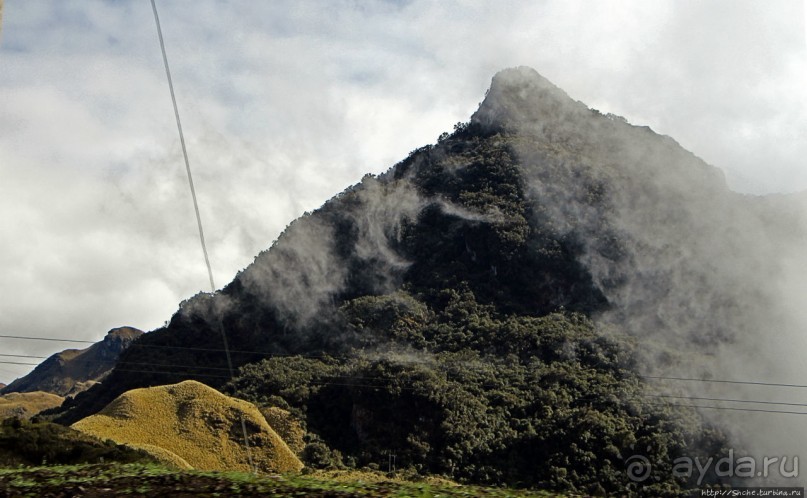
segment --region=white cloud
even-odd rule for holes
[[[158,1],[217,284],[224,285],[291,221],[370,172],[381,172],[415,148],[433,141],[457,121],[466,120],[481,100],[494,72],[510,65],[531,65],[575,98],[669,135],[725,171],[733,187],[752,192],[785,191],[806,188],[807,64],[803,3],[798,1],[641,2],[525,1],[386,2],[240,1]],[[98,339],[110,327],[125,324],[151,329],[167,319],[180,301],[207,285],[150,7],[146,2],[30,0],[6,3],[0,55],[0,265],[0,332],[18,335],[61,335]],[[0,349],[16,352],[51,353],[62,345],[0,341]],[[0,366],[0,382],[27,367]]]

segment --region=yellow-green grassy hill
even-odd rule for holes
[[[98,413],[74,423],[72,427],[102,439],[110,439],[118,443],[144,449],[160,460],[178,467],[215,471],[251,471],[243,438],[241,419],[242,415],[248,431],[252,458],[258,471],[281,472],[300,471],[303,465],[253,404],[227,396],[197,381],[185,381],[178,384],[131,390],[118,397]]]
[[[292,451],[298,456],[302,454],[306,444],[304,439],[306,432],[300,423],[289,411],[276,407],[261,407],[260,412],[269,424],[287,444]]]
[[[27,419],[43,410],[60,406],[64,400],[61,396],[39,391],[34,392],[18,393],[9,393],[4,395],[0,395],[0,420],[12,417],[17,417],[23,419]]]

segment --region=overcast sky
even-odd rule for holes
[[[732,189],[753,194],[807,190],[807,36],[804,1],[566,1],[269,1],[157,0],[217,285],[222,287],[261,250],[267,248],[288,223],[370,172],[377,174],[470,116],[482,99],[495,71],[509,66],[530,65],[579,101],[668,135],[710,163],[723,169]],[[0,334],[98,340],[112,327],[128,324],[148,331],[163,324],[183,300],[208,286],[149,0],[88,1],[6,0],[0,48]],[[0,339],[0,353],[47,355],[71,346],[67,344]],[[32,367],[0,364],[0,382],[8,382]]]

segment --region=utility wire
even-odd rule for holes
[[[215,292],[215,287],[212,270],[207,251],[201,217],[199,209],[188,156],[182,127],[168,61],[162,32],[156,5],[155,0],[151,0],[162,55],[171,98],[172,102],[186,170],[194,207],[201,245],[202,248],[210,282],[211,290]]]
[[[275,353],[247,350],[233,350],[222,348],[201,348],[185,346],[152,345],[146,344],[139,344],[135,342],[129,347],[169,349],[210,352],[223,352],[233,354],[246,354],[273,357],[279,357],[298,356],[308,358],[332,358],[336,359],[344,357],[339,355],[319,354]],[[644,379],[680,381],[689,382],[716,383],[793,388],[807,388],[807,385],[801,384],[779,383],[755,381],[745,381],[722,379],[711,379],[670,376],[650,376],[644,375],[638,377]],[[42,337],[35,337],[4,335],[0,335],[0,338],[7,338],[12,339],[79,343],[94,344],[96,342],[80,340]],[[25,356],[24,357],[42,358],[43,357]]]
[[[211,352],[224,352],[228,351],[232,354],[243,354],[284,357],[285,356],[303,356],[309,358],[317,358],[334,357],[326,354],[316,355],[311,355],[292,353],[272,353],[256,351],[240,350],[236,350],[221,348],[203,348],[184,346],[154,345],[146,344],[141,344],[134,342],[129,347],[188,350],[192,351]],[[70,339],[39,337],[0,335],[0,338],[4,338],[22,340],[34,340],[41,341],[62,342],[94,344],[101,341],[89,341]],[[0,354],[0,356],[16,356],[30,358],[48,358],[41,356],[19,355],[12,355]]]
[[[807,403],[796,403],[780,401],[747,400],[661,394],[641,394],[631,397],[646,406],[724,410],[742,412],[782,414],[807,415],[807,412],[796,411],[704,405],[691,405],[679,403],[661,403],[645,400],[641,398],[655,398],[700,401],[711,401],[729,403],[738,403],[789,406],[807,408]],[[310,380],[309,384],[313,385],[392,390],[415,391],[419,389],[410,385],[369,384],[365,381],[388,381],[393,379],[380,376],[329,375],[317,380]],[[115,368],[119,372],[156,374],[169,376],[186,375],[198,377],[228,379],[233,376],[221,374],[211,374],[173,370],[150,370],[126,367],[139,365],[146,366],[154,366],[166,368],[188,368],[196,370],[228,370],[220,367],[206,367],[187,365],[152,363],[131,363],[127,362]],[[611,396],[603,395],[599,396],[585,396],[573,399],[573,401],[589,401],[595,399],[610,399]],[[20,363],[4,361],[0,361],[1,364],[37,365],[32,363]],[[415,383],[421,379],[407,379],[404,383]],[[88,361],[82,363],[104,363],[101,361]],[[364,383],[351,381],[363,379]]]
[[[150,366],[174,369],[170,371],[160,370],[135,370],[118,368],[120,371],[172,375],[193,375],[218,378],[231,378],[230,376],[199,373],[175,369],[187,369],[206,371],[214,371],[229,370],[228,368],[218,367],[166,363],[124,362],[120,367]],[[415,388],[398,385],[357,383],[353,381],[389,381],[389,377],[377,376],[329,375],[321,377],[331,381],[313,380],[309,383],[316,385],[325,385],[410,390]],[[721,398],[648,393],[633,396],[632,399],[652,398],[699,401],[710,401],[726,403],[758,404],[780,406],[807,407],[807,403],[798,403],[783,401],[771,401],[725,398]],[[94,364],[114,364],[115,362],[103,360],[77,360],[79,364],[89,365]],[[722,409],[730,409],[740,411],[761,411],[757,409],[745,409],[726,407],[692,406],[696,407]],[[606,398],[610,396],[587,396],[575,399],[579,401]],[[38,365],[35,363],[24,363],[9,361],[0,361],[0,364],[25,365]],[[652,404],[658,406],[689,406],[683,405],[644,402],[644,404]],[[418,382],[422,379],[415,378],[402,381],[409,384]],[[777,410],[774,413],[792,413]],[[337,379],[341,382],[333,382]]]
[[[695,400],[698,401],[711,401],[737,403],[775,405],[792,406],[803,407],[807,407],[807,403],[798,403],[775,401],[745,400],[739,399],[714,398],[708,397],[686,396],[659,394],[643,394],[642,397],[670,399]]]
[[[677,377],[659,376],[640,376],[640,378],[648,379],[665,380],[687,381],[694,382],[719,383],[747,385],[772,386],[777,387],[800,388],[807,388],[807,385],[776,383],[749,381],[740,381],[730,380],[710,379]]]
[[[212,269],[206,246],[202,222],[195,190],[179,113],[162,32],[155,0],[151,1],[162,56],[174,111],[190,189],[198,228],[200,241],[207,270],[212,294],[216,291]],[[228,342],[221,318],[219,317],[219,327],[226,355],[230,376],[234,378],[234,371],[230,355]],[[256,468],[254,464],[249,443],[246,425],[243,415],[240,416],[245,448],[251,469],[256,473]]]
[[[647,402],[643,405],[650,406],[677,407],[681,408],[700,409],[707,409],[722,410],[744,412],[751,412],[784,414],[803,415],[807,415],[807,412],[762,409],[744,408],[730,407],[695,405],[687,405],[676,403],[653,403]]]
[[[768,401],[659,394],[642,394],[634,398],[653,398],[717,402],[807,407],[807,403],[797,403],[781,401]],[[664,376],[640,376],[645,379],[744,385],[750,385],[768,387],[807,388],[807,385],[753,381],[742,381],[722,379],[710,379]],[[807,413],[790,411],[701,405],[687,405],[672,403],[654,403],[642,401],[644,405],[686,407],[750,412],[797,414],[807,415]],[[232,353],[257,355],[273,357],[285,357],[296,356],[321,359],[326,357],[339,358],[331,355],[312,355],[289,353],[272,353],[243,350],[229,350]],[[199,348],[182,346],[142,345],[135,343],[129,347],[160,348],[210,352],[227,352],[228,350],[220,348]],[[126,363],[132,365],[155,366],[169,368],[188,368],[198,370],[226,370],[220,367],[205,367],[189,365],[142,363]],[[0,338],[62,342],[91,343],[91,341],[42,337],[31,337],[0,335]],[[348,383],[315,382],[318,385],[333,385],[375,388],[385,388],[389,386]],[[190,375],[219,378],[234,378],[234,371],[230,360],[227,370],[231,376],[202,374],[198,373]],[[174,375],[187,372],[175,372],[147,370],[124,370],[120,371]],[[11,361],[0,361],[0,364],[35,366],[39,364]],[[45,358],[40,356],[24,355],[0,354],[0,356],[20,358]],[[343,376],[342,378],[360,379],[357,377]],[[360,377],[364,380],[374,380],[369,377]],[[334,375],[327,378],[336,378]]]
[[[7,335],[0,335],[0,338],[4,338],[24,340],[37,340],[42,341],[63,342],[78,343],[93,344],[96,342],[83,340],[67,339],[56,338],[40,337],[19,336]]]
[[[20,362],[4,361],[0,361],[0,364],[20,365],[36,366],[40,365],[37,363],[26,363]]]
[[[170,349],[209,352],[223,352],[233,354],[246,354],[273,357],[279,357],[298,356],[308,358],[331,358],[338,359],[346,356],[323,354],[274,353],[249,350],[233,350],[222,348],[201,348],[186,346],[152,345],[134,342],[130,347]],[[722,379],[711,379],[670,376],[650,376],[644,375],[638,377],[643,379],[664,380],[710,383],[717,383],[793,388],[807,388],[807,385],[799,384],[765,382],[757,381],[745,381]],[[4,335],[0,334],[0,338],[7,338],[12,339],[79,343],[96,344],[92,341],[43,337],[35,337]]]

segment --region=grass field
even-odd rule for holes
[[[103,440],[110,440],[148,451],[160,461],[181,468],[193,468],[207,470],[233,470],[250,471],[249,458],[244,448],[241,429],[241,420],[248,429],[252,460],[257,468],[264,472],[289,472],[302,470],[303,464],[269,425],[257,407],[245,401],[229,397],[199,382],[185,381],[178,384],[135,389],[122,394],[98,413],[73,424],[72,428]]]
[[[569,496],[542,492],[463,486],[447,483],[409,482],[384,478],[383,474],[355,473],[345,476],[336,476],[327,474],[258,476],[247,473],[226,473],[172,470],[162,466],[133,464],[95,464],[72,466],[26,467],[11,469],[0,469],[0,497],[33,497],[40,498],[122,496],[131,497],[162,496],[203,498],[236,496],[249,497],[474,497],[560,497]]]
[[[35,392],[16,393],[11,393],[0,396],[0,419],[10,418],[11,417],[28,418],[41,411],[50,408],[60,406],[64,400],[62,397],[49,393],[39,391]]]

